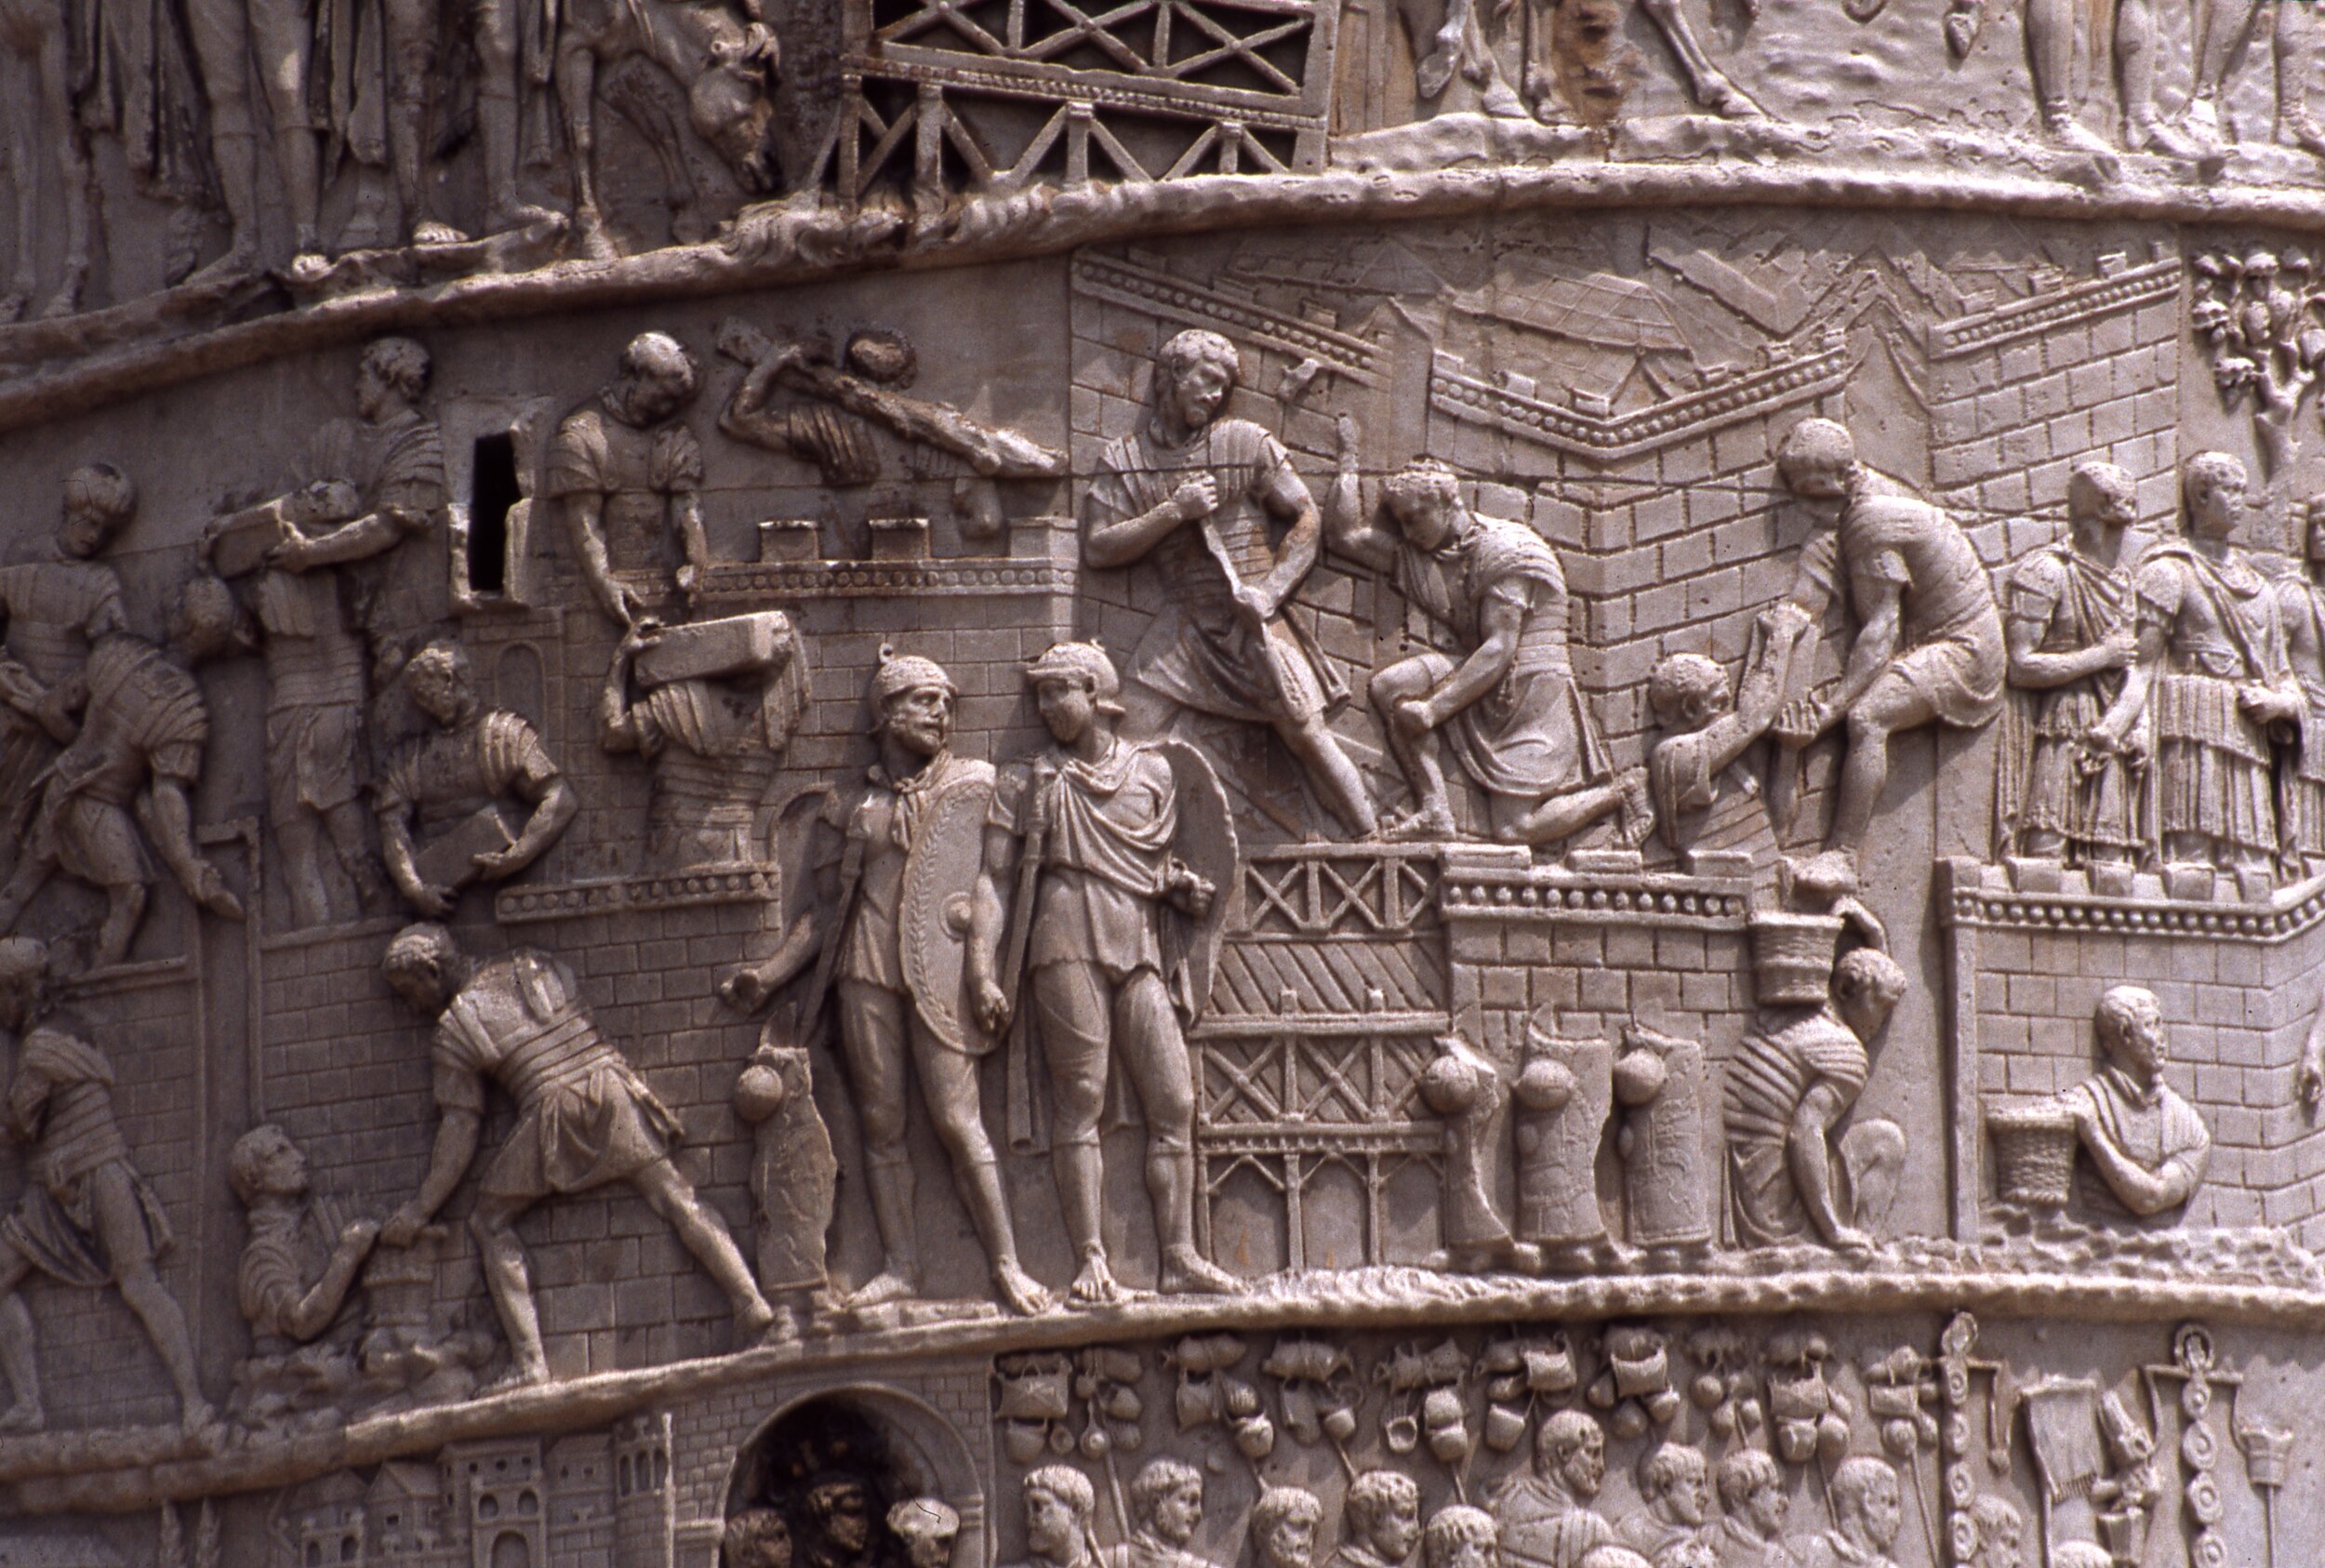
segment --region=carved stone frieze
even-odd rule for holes
[[[0,1562],[210,1568],[2295,1568],[2325,1512],[2312,1442],[2325,1297],[2325,272],[2315,19],[2303,5],[1843,0],[644,0],[625,4],[78,0],[2,28],[0,462],[22,498],[0,563]]]

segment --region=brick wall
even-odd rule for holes
[[[1950,928],[1956,975],[1974,999],[1975,1082],[1982,1110],[2045,1098],[2092,1075],[2100,1062],[2092,1017],[2101,994],[2117,984],[2140,984],[2155,991],[2171,1035],[2167,1081],[2195,1106],[2213,1136],[2213,1149],[2204,1182],[2177,1223],[2192,1228],[2264,1226],[2288,1229],[2305,1246],[2325,1239],[2325,1129],[2302,1106],[2294,1080],[2315,1005],[2309,978],[2325,961],[2325,926],[2306,906],[2271,915],[2198,905],[2163,906],[2158,910],[2161,931],[2126,930],[2103,908],[2055,918],[2075,901],[2018,898],[2000,906],[1986,901],[1978,923]],[[1992,1192],[1989,1168],[1974,1186],[1981,1202]]]

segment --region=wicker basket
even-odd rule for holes
[[[1829,995],[1837,948],[1845,924],[1840,916],[1755,910],[1748,919],[1757,1000],[1763,1005],[1822,1005]]]
[[[1989,1110],[1986,1119],[1995,1155],[1999,1195],[2003,1201],[2033,1207],[2059,1207],[2068,1203],[2078,1136],[2073,1110],[2055,1100]]]

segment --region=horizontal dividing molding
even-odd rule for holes
[[[2291,1332],[2325,1330],[2325,1289],[1978,1269],[1950,1242],[1923,1242],[1859,1260],[1826,1254],[1817,1267],[1782,1268],[1772,1255],[1734,1254],[1736,1269],[1548,1279],[1442,1274],[1401,1266],[1299,1272],[1256,1280],[1242,1296],[1141,1296],[1116,1306],[1014,1318],[989,1303],[962,1303],[958,1317],[631,1370],[597,1374],[484,1398],[360,1418],[340,1430],[208,1455],[171,1428],[99,1429],[0,1440],[0,1510],[20,1514],[145,1512],[168,1502],[285,1487],[339,1469],[433,1455],[448,1442],[594,1429],[635,1412],[714,1398],[730,1389],[850,1372],[877,1379],[883,1370],[935,1362],[983,1367],[993,1355],[1208,1333],[1439,1331],[1446,1327],[1727,1313],[1750,1316],[1973,1311],[1991,1318],[2152,1324],[2190,1319]]]
[[[1387,1010],[1359,1013],[1291,1011],[1269,1014],[1206,1013],[1188,1034],[1196,1043],[1223,1040],[1271,1040],[1288,1037],[1364,1039],[1377,1036],[1434,1037],[1449,1032],[1453,1025],[1448,1014],[1433,1011]]]
[[[822,561],[716,564],[703,569],[698,598],[721,605],[819,599],[1047,596],[1076,593],[1080,570],[1070,563],[975,557],[915,562]]]
[[[610,260],[572,259],[522,272],[472,275],[424,287],[372,290],[217,327],[97,342],[43,322],[0,328],[0,364],[46,362],[0,382],[0,432],[35,426],[272,359],[353,344],[382,332],[456,329],[519,319],[766,290],[893,270],[934,269],[1052,255],[1165,233],[1191,233],[1254,227],[1461,219],[1518,212],[1729,206],[1961,212],[2107,224],[2128,221],[2278,227],[2325,233],[2325,191],[2126,179],[2094,188],[2059,178],[1979,174],[1932,167],[1844,166],[1834,154],[1809,169],[1781,163],[1551,163],[1394,173],[1345,169],[1312,174],[1204,176],[998,200],[973,222],[917,227],[903,214],[828,209],[803,215],[773,203],[739,215],[723,239]]]
[[[2066,894],[2029,893],[1956,883],[1949,892],[1941,891],[1938,912],[1945,926],[2138,936],[2275,945],[2291,939],[2325,924],[2325,878],[2315,878],[2279,891],[2266,903],[2227,903],[2162,898],[2130,898]]]
[[[842,68],[849,76],[963,89],[1042,101],[1079,103],[1119,112],[1178,119],[1215,121],[1226,116],[1257,128],[1296,130],[1322,129],[1327,115],[1300,107],[1302,95],[1241,89],[1109,73],[1073,71],[1048,64],[900,44],[845,59]]]
[[[1430,370],[1429,399],[1432,409],[1464,422],[1494,429],[1548,448],[1600,462],[1622,460],[1699,437],[1714,430],[1825,395],[1840,388],[1851,366],[1846,344],[1838,342],[1633,411],[1601,416],[1525,395],[1470,376],[1459,361],[1441,353]]]
[[[1933,325],[1928,338],[1931,358],[1946,360],[2150,303],[2178,301],[2182,272],[2180,261],[2171,258],[2010,302],[1979,313]]]
[[[1635,926],[1672,926],[1735,932],[1745,928],[1749,901],[1749,884],[1658,873],[1588,873],[1544,866],[1515,875],[1479,875],[1448,869],[1441,892],[1439,905],[1447,922],[1493,921],[1523,924],[1588,924]]]
[[[1255,302],[1124,259],[1086,253],[1075,259],[1071,276],[1074,292],[1184,326],[1210,327],[1295,358],[1309,358],[1360,384],[1375,387],[1385,383],[1387,372],[1379,348],[1361,338],[1266,309]]]
[[[775,867],[738,864],[669,874],[557,884],[522,884],[501,890],[494,898],[495,919],[505,925],[584,918],[629,910],[649,910],[776,900],[780,895],[780,877]]]

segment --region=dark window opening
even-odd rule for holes
[[[521,497],[518,482],[514,437],[510,432],[481,435],[474,444],[467,576],[470,591],[479,595],[499,595],[505,591],[509,514]]]

